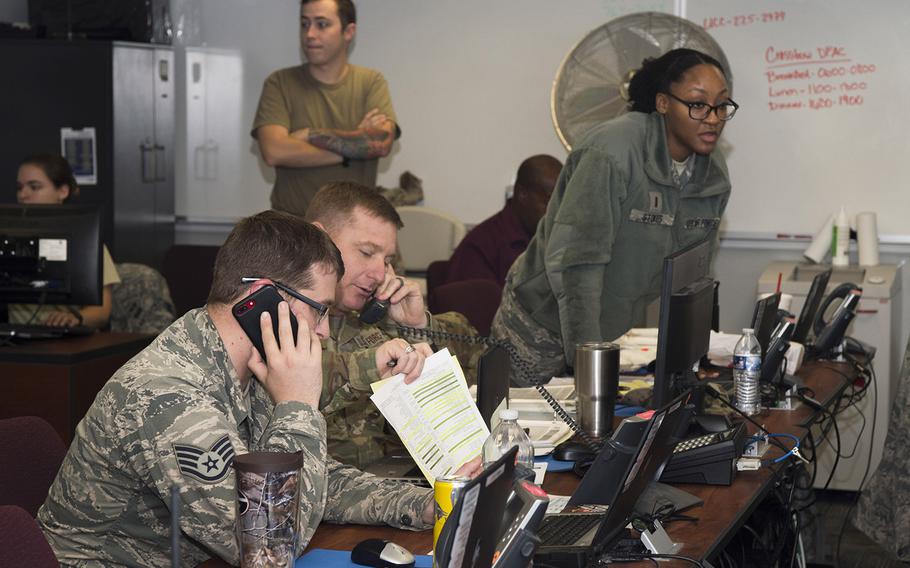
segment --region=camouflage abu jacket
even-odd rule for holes
[[[369,397],[372,393],[370,384],[381,379],[375,364],[376,347],[400,335],[398,328],[387,319],[377,325],[367,325],[359,323],[357,311],[330,316],[330,338],[324,342],[323,367],[324,386],[320,406],[326,421],[326,436],[330,455],[343,463],[363,468],[391,452],[404,453],[404,446],[391,428],[386,429],[386,422]],[[408,335],[405,339],[412,343],[427,342],[439,349],[447,347],[457,356],[469,384],[475,384],[477,362],[484,349],[484,345],[444,339],[439,337],[431,341],[426,338]],[[461,313],[449,312],[437,315],[429,315],[429,330],[472,336],[477,336],[477,331]]]
[[[255,379],[243,392],[222,341],[205,308],[190,311],[117,372],[104,387],[78,428],[65,460],[37,519],[63,566],[169,566],[169,491],[176,485],[181,501],[182,565],[193,566],[215,555],[236,565],[238,553],[234,532],[236,491],[235,476],[230,466],[234,455],[251,451],[303,451],[304,461],[300,480],[301,494],[299,514],[300,537],[298,553],[307,545],[320,521],[390,524],[402,528],[425,528],[420,518],[432,492],[376,478],[327,458],[323,416],[304,403],[288,402],[275,406]]]

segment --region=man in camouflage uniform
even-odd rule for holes
[[[181,566],[193,566],[214,556],[236,565],[239,559],[234,531],[236,498],[235,477],[230,467],[234,455],[254,451],[303,452],[304,465],[300,473],[299,554],[306,546],[321,521],[387,524],[402,528],[423,529],[432,523],[432,491],[380,479],[340,464],[326,455],[324,418],[316,409],[321,398],[329,396],[323,385],[320,338],[328,334],[324,313],[287,294],[278,309],[280,346],[276,343],[268,315],[260,320],[267,361],[262,359],[230,312],[235,303],[275,279],[314,301],[330,305],[344,268],[338,251],[322,231],[294,216],[270,210],[239,222],[219,252],[207,306],[189,312],[110,378],[77,428],[75,438],[37,519],[63,566],[169,566],[169,503],[171,487],[177,489],[181,503],[180,525],[183,535]],[[382,354],[418,371],[424,362],[420,350],[399,349]],[[294,345],[288,313],[293,312],[300,325]],[[255,283],[241,284],[242,276],[257,276]]]
[[[431,341],[437,349],[447,347],[457,357],[470,384],[475,382],[477,362],[484,346],[474,342],[453,340],[440,336],[438,332],[476,337],[477,333],[464,316],[454,312],[432,316],[427,310],[418,284],[414,281],[397,276],[391,266],[402,221],[390,203],[376,192],[356,183],[338,182],[323,186],[312,200],[305,218],[326,231],[341,251],[345,265],[345,275],[339,282],[335,298],[338,313],[331,317],[329,338],[324,342],[327,350],[322,373],[332,395],[328,404],[321,409],[326,418],[329,453],[341,462],[363,468],[388,454],[407,454],[397,435],[387,427],[385,421],[370,399],[370,383],[398,372],[377,364],[376,352],[390,344],[407,345],[407,341]],[[359,312],[372,296],[390,303],[388,315],[376,325],[359,322]],[[401,332],[399,325],[414,328],[410,333]],[[428,338],[426,331],[437,334]]]

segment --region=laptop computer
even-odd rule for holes
[[[434,565],[438,568],[490,568],[495,560],[494,553],[501,536],[500,525],[505,514],[508,500],[515,478],[515,463],[518,447],[514,447],[495,462],[487,467],[461,489],[440,533],[434,552]]]
[[[633,515],[636,503],[649,484],[659,476],[659,471],[668,458],[674,445],[689,419],[689,413],[685,406],[688,392],[654,413],[648,420],[628,420],[618,429],[611,442],[604,446],[570,501],[570,505],[601,503],[588,508],[590,512],[563,512],[546,515],[537,534],[541,541],[535,558],[545,564],[555,566],[579,566],[607,551],[625,534],[625,528]],[[631,440],[637,440],[634,445],[627,444]]]

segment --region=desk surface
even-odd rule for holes
[[[155,336],[146,334],[113,332],[100,332],[91,335],[52,339],[17,340],[14,344],[0,347],[0,362],[56,364],[72,364],[110,355],[127,352],[135,353],[147,346]]]
[[[682,485],[678,487],[697,496],[704,501],[704,506],[691,509],[685,513],[698,521],[672,523],[666,527],[671,539],[684,545],[678,554],[699,559],[709,559],[723,549],[738,529],[770,491],[774,474],[767,467],[756,471],[739,472],[732,486]],[[394,541],[417,554],[426,554],[432,546],[432,531],[415,532],[400,530],[385,526],[335,525],[324,523],[319,526],[307,549],[322,548],[349,551],[355,544],[367,538],[382,538]],[[799,374],[809,388],[814,391],[816,400],[827,407],[842,393],[854,371],[848,365],[833,363],[812,363],[803,367]],[[794,411],[777,410],[767,411],[755,419],[771,432],[792,434],[803,438],[806,433],[806,425],[815,417],[815,410],[800,404]],[[548,493],[555,495],[570,495],[581,480],[572,473],[548,473],[543,486]],[[210,568],[227,565],[217,560],[211,560],[202,565]],[[769,456],[781,455],[782,451],[772,446]],[[636,566],[653,566],[645,562],[627,565]],[[686,565],[674,560],[666,566]],[[750,425],[750,432],[756,429]]]

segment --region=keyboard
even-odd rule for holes
[[[572,545],[603,520],[603,514],[561,514],[546,516],[537,531],[541,546]]]
[[[0,337],[4,337],[34,339],[49,339],[76,336],[86,336],[95,333],[94,329],[83,325],[64,327],[35,324],[20,324],[0,323]]]

